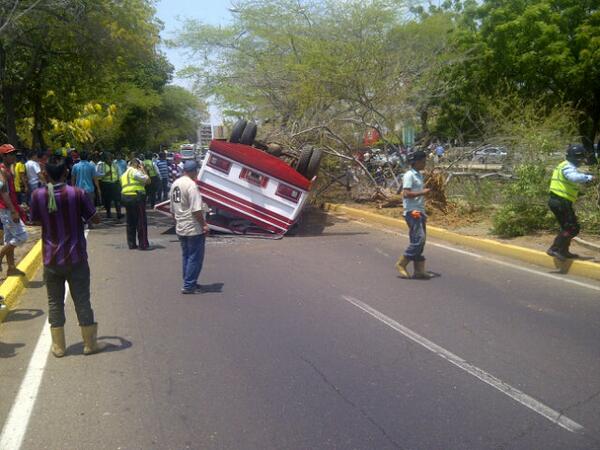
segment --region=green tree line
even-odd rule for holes
[[[198,122],[206,113],[206,106],[199,98],[181,87],[169,85],[174,69],[160,50],[162,23],[157,19],[152,0],[0,0],[0,141],[33,148],[61,147],[66,145],[99,148],[157,149],[160,145],[179,140],[194,140]]]
[[[553,116],[563,117],[556,142],[548,142],[544,150],[578,137],[590,148],[600,130],[600,4],[599,0],[447,0],[435,6],[422,5],[406,0],[240,0],[234,3],[231,22],[225,26],[215,26],[191,19],[184,22],[172,45],[188,49],[198,63],[190,65],[182,74],[194,79],[198,91],[216,98],[227,115],[252,117],[258,120],[267,120],[292,133],[322,124],[358,143],[366,126],[378,129],[390,140],[400,141],[402,124],[417,126],[421,139],[484,140],[519,128],[525,136],[530,130],[520,125],[520,116],[527,116],[533,127]]]

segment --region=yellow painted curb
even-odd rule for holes
[[[23,277],[8,277],[0,286],[0,294],[5,300],[5,304],[9,307],[0,312],[0,323],[4,321],[9,312],[18,306],[19,295],[27,285],[28,281],[34,277],[42,262],[42,243],[40,239],[17,266],[22,271],[27,275]]]
[[[428,236],[444,240],[452,243],[493,253],[551,269],[558,269],[560,272],[600,280],[600,264],[588,261],[570,260],[562,263],[540,251],[507,244],[492,240],[463,235],[427,225],[427,232]],[[350,217],[399,229],[407,230],[407,225],[403,220],[385,216],[337,204],[326,203],[321,207],[326,211],[345,214]]]

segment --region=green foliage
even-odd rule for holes
[[[475,134],[485,128],[486,111],[481,108],[483,98],[494,98],[499,90],[514,93],[523,99],[543,103],[549,109],[566,104],[574,105],[578,112],[579,131],[588,141],[594,139],[600,124],[600,92],[597,81],[600,77],[600,6],[596,0],[484,0],[481,5],[472,5],[461,14],[462,26],[459,32],[455,34],[457,46],[470,55],[451,69],[446,76],[454,88],[454,92],[446,99],[444,111],[446,116],[443,121],[446,127],[459,125],[462,129]]]
[[[56,137],[55,123],[74,124],[79,118],[85,105],[91,103],[105,105],[117,103],[119,107],[114,126],[72,134],[69,140],[82,136],[74,145],[90,142],[103,145],[114,142],[120,133],[117,126],[124,124],[148,134],[149,128],[144,128],[146,117],[141,114],[137,116],[130,114],[132,104],[141,109],[154,107],[161,104],[160,96],[166,83],[171,79],[172,67],[163,54],[157,50],[161,25],[156,19],[152,0],[131,0],[120,2],[109,0],[80,1],[48,0],[41,2],[24,0],[19,2],[9,2],[17,8],[15,14],[2,16],[0,24],[0,137],[16,144],[19,140],[29,146],[42,147]],[[0,12],[4,11],[4,1],[0,6]],[[173,127],[172,120],[164,126]]]
[[[119,119],[117,128],[114,136],[107,140],[108,145],[119,147],[126,147],[138,150],[157,150],[162,147],[169,146],[172,142],[180,140],[188,142],[195,142],[198,124],[205,118],[206,110],[206,105],[193,94],[184,88],[177,86],[167,86],[160,92],[142,89],[134,85],[127,85],[125,90],[120,94],[118,102],[122,112],[118,115]]]
[[[499,193],[498,194],[499,185],[497,181],[485,179],[481,180],[477,179],[460,177],[453,180],[449,188],[451,192],[450,196],[457,208],[459,213],[464,214],[469,214],[484,211],[492,208],[495,203],[498,199]]]
[[[435,75],[454,55],[447,46],[449,30],[453,27],[452,15],[441,12],[416,20],[403,15],[405,2],[392,0],[299,2],[293,0],[237,1],[232,24],[225,27],[217,27],[190,20],[186,21],[174,44],[187,49],[195,56],[196,64],[186,69],[182,74],[192,77],[203,94],[215,96],[223,108],[239,115],[275,120],[286,130],[297,126],[300,130],[328,123],[344,136],[362,135],[366,126],[386,131],[386,139],[400,141],[398,124],[420,116],[435,103],[433,99],[443,94],[444,88],[438,84]],[[358,144],[359,139],[349,139]]]
[[[517,179],[506,187],[504,192],[505,202],[493,218],[493,232],[503,237],[511,237],[520,236],[553,226],[554,220],[546,205],[548,194],[549,179],[548,174],[544,166],[539,164],[525,164],[516,168],[515,173]]]

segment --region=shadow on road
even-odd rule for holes
[[[101,353],[107,353],[120,351],[125,350],[133,346],[132,342],[124,338],[117,336],[100,336],[97,341],[108,344],[107,348]],[[83,342],[79,342],[70,346],[66,349],[65,356],[70,356],[83,355]],[[113,343],[114,341],[118,341],[118,344]]]
[[[220,282],[219,283],[205,284],[200,285],[199,284],[201,293],[222,293],[224,283]]]
[[[28,281],[26,287],[28,289],[37,289],[41,288],[45,286],[45,283],[42,281],[35,280],[33,281]]]
[[[25,346],[25,344],[19,343],[12,344],[10,343],[0,342],[0,358],[8,358],[16,356],[16,354],[15,349],[20,348]]]
[[[29,320],[34,319],[43,315],[45,311],[37,309],[17,309],[11,311],[5,320],[5,322],[15,322]]]
[[[349,223],[350,221],[342,218],[329,215],[325,213],[316,207],[311,206],[306,208],[299,221],[296,227],[286,234],[286,237],[306,237],[329,236],[345,236],[368,235],[368,232],[328,232],[324,229],[340,224]]]

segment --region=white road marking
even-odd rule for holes
[[[0,435],[0,450],[20,450],[23,441],[43,377],[49,354],[51,345],[51,337],[50,328],[45,320],[43,327],[19,390]],[[70,293],[69,286],[65,282],[65,304]],[[89,230],[85,229],[85,237],[87,238]]]
[[[33,353],[30,362],[16,398],[11,409],[0,436],[0,449],[5,450],[19,450],[21,446],[42,380],[52,342],[51,339],[50,327],[45,322]],[[65,299],[65,303],[69,294],[69,288],[66,284]]]
[[[382,250],[378,248],[375,248],[375,251],[380,254],[388,258],[391,258],[391,256]]]
[[[483,255],[460,249],[446,245],[433,242],[428,242],[428,245],[430,245],[448,250],[458,253],[477,258],[482,259],[480,258],[485,258]]]
[[[428,241],[427,245],[436,247],[473,257],[482,260],[492,262],[496,264],[548,278],[558,281],[582,287],[600,292],[600,286],[575,280],[561,276],[526,267],[476,253],[456,248],[451,246]],[[399,232],[380,228],[362,222],[354,221],[361,225],[373,228],[389,233],[399,235],[404,237],[408,237],[407,235]]]
[[[526,394],[479,368],[469,363],[463,359],[413,331],[380,312],[363,302],[355,298],[343,294],[342,298],[419,345],[423,347],[501,392],[524,406],[563,428],[574,433],[578,433],[583,431],[584,427],[566,416],[532,397]]]
[[[25,376],[21,384],[19,391],[3,428],[0,438],[0,449],[7,450],[19,450],[21,446],[33,407],[35,403],[49,354],[48,350],[51,344],[51,337],[49,328],[45,323],[32,356]]]

